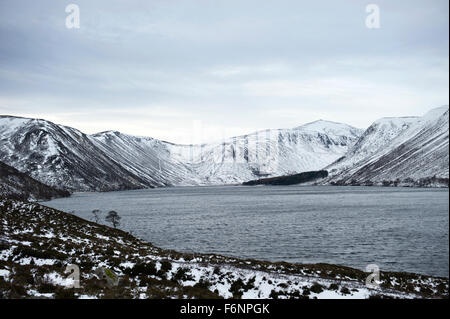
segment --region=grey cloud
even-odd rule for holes
[[[149,121],[162,121],[166,127],[184,125],[173,114],[188,114],[183,130],[188,131],[192,120],[201,120],[217,126],[256,127],[289,127],[322,117],[364,127],[379,116],[418,115],[432,107],[448,103],[448,1],[376,1],[381,11],[381,29],[370,30],[365,27],[365,2],[361,1],[201,1],[73,1],[81,8],[81,29],[69,30],[64,27],[66,2],[45,0],[39,1],[7,0],[0,3],[0,113],[35,114],[94,130],[95,125],[85,115],[86,126],[81,114],[71,123],[69,113],[89,114],[89,110],[104,110],[104,116],[99,116],[99,126],[114,129],[124,128],[121,118],[106,112],[126,109],[131,113],[144,109]],[[128,118],[126,129],[133,134],[132,118]],[[146,135],[162,134],[147,126]],[[165,116],[155,116],[163,108]],[[173,137],[168,130],[166,139]]]

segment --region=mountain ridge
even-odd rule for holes
[[[47,185],[61,187],[70,191],[99,191],[152,187],[145,181],[125,170],[113,160],[99,150],[90,138],[85,134],[75,129],[44,120],[6,117],[0,117],[0,160],[35,179]]]
[[[51,185],[60,185],[72,191],[98,191],[185,185],[233,184],[257,178],[261,175],[282,175],[308,170],[316,170],[342,156],[361,133],[359,129],[339,124],[339,131],[344,127],[348,129],[341,134],[336,134],[298,128],[267,130],[230,138],[216,143],[189,145],[176,144],[148,137],[138,137],[112,130],[88,135],[76,129],[40,119],[30,119],[11,116],[0,116],[0,159],[19,170],[44,183]],[[338,123],[326,125],[332,127]]]
[[[103,191],[175,186],[240,184],[244,182],[261,178],[283,176],[325,169],[331,174],[322,183],[343,184],[382,184],[387,181],[408,179],[416,181],[433,178],[448,180],[448,133],[448,105],[431,110],[422,117],[388,117],[377,119],[366,131],[343,123],[321,120],[314,121],[289,129],[268,129],[225,139],[219,142],[196,144],[177,144],[149,137],[131,135],[114,130],[110,130],[88,135],[76,129],[45,120],[5,115],[0,115],[0,160],[35,179],[47,185],[62,187],[71,191]]]
[[[376,121],[371,125],[344,157],[326,167],[332,176],[325,181],[339,184],[391,184],[395,182],[411,186],[426,186],[434,183],[448,185],[449,141],[449,122],[448,117],[449,109],[447,105],[431,110],[421,117],[383,118]]]

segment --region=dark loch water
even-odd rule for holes
[[[43,204],[65,211],[75,211],[76,215],[92,220],[92,209],[101,209],[104,213],[109,210],[117,210],[122,217],[121,228],[160,247],[189,252],[212,253],[265,260],[310,263],[322,262],[345,265],[363,269],[369,264],[377,264],[381,270],[412,272],[449,277],[449,206],[448,189],[434,189],[314,186],[269,186],[259,187],[223,186],[217,187],[183,187],[104,193],[81,193],[65,199],[58,199]]]

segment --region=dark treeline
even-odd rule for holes
[[[312,181],[320,178],[324,178],[328,176],[328,172],[325,170],[321,170],[319,171],[315,171],[303,172],[298,174],[283,176],[268,178],[261,179],[244,182],[243,185],[251,186],[258,185],[288,185],[299,184]]]

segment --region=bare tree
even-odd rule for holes
[[[98,209],[94,209],[92,212],[95,223],[99,223],[101,211]]]
[[[105,218],[106,221],[112,224],[114,228],[115,228],[120,225],[120,221],[121,217],[119,215],[116,211],[109,211],[106,217]]]

